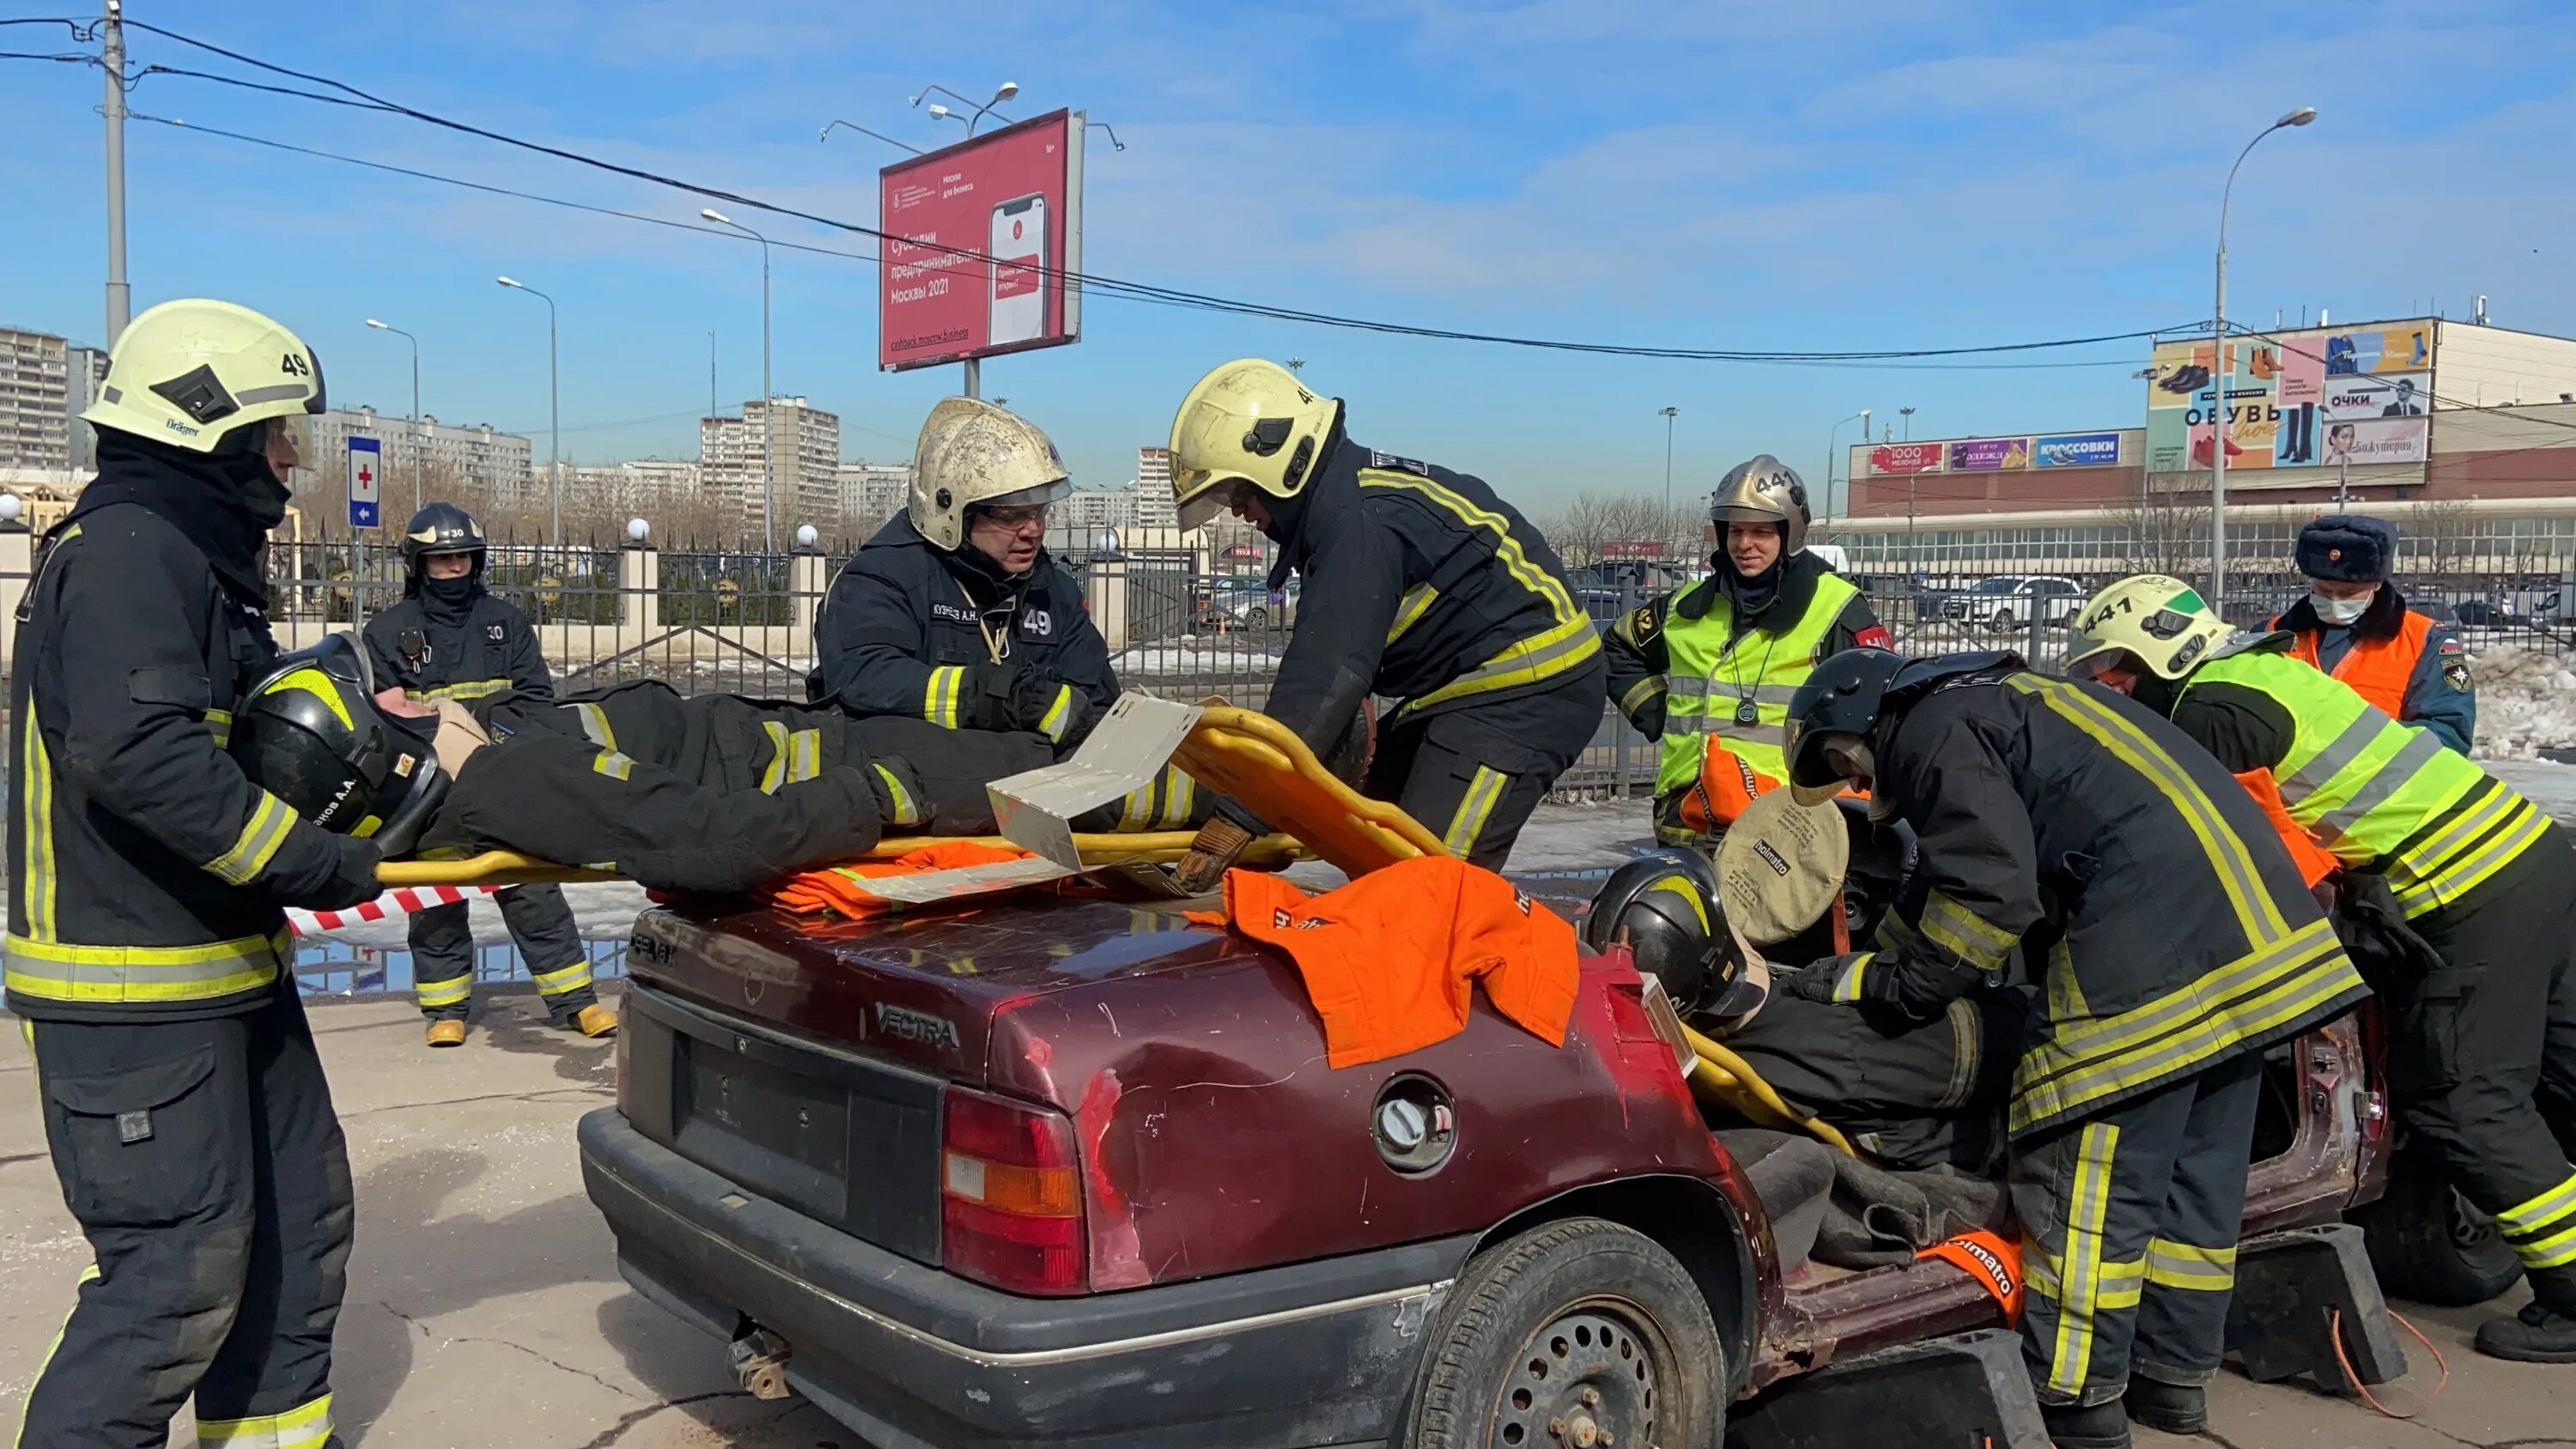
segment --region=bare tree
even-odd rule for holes
[[[2122,548],[2129,568],[2134,572],[2159,573],[2190,580],[2204,574],[2208,567],[2212,511],[2207,495],[2197,491],[2151,489],[2127,501],[2114,512],[2114,526],[2120,531]]]

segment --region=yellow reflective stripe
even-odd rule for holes
[[[2576,1262],[2576,1226],[2545,1239],[2532,1242],[2513,1242],[2513,1250],[2526,1269],[2563,1267]]]
[[[1167,769],[1163,784],[1165,805],[1161,815],[1164,828],[1176,828],[1186,824],[1194,807],[1195,795],[1195,781],[1177,767]]]
[[[604,750],[616,750],[618,745],[609,717],[603,707],[595,703],[583,702],[575,704],[575,708],[585,735]]]
[[[71,1313],[77,1311],[80,1288],[101,1278],[101,1270],[95,1261],[85,1267],[76,1279],[75,1303],[73,1310],[67,1312],[63,1321],[49,1342],[30,1381],[29,1393],[33,1393],[33,1386],[43,1378],[46,1370],[58,1352],[67,1330]],[[24,1416],[17,1434],[13,1436],[12,1449],[20,1449],[24,1442]],[[32,1047],[32,1030],[30,1030],[30,1043]],[[27,1026],[32,1029],[32,1022],[27,1022]]]
[[[814,779],[819,773],[819,727],[793,731],[790,736],[790,754],[787,778],[791,783]]]
[[[265,695],[293,692],[305,692],[319,699],[346,728],[356,729],[351,714],[341,698],[339,684],[319,669],[310,666],[296,669],[268,683],[261,692]]]
[[[2501,1230],[2508,1235],[2527,1235],[2549,1227],[2560,1217],[2576,1209],[2576,1173],[2569,1178],[2532,1198],[2496,1214],[2496,1220]]]
[[[1778,780],[1787,778],[1784,744],[1789,702],[1813,671],[1816,656],[1845,608],[1859,593],[1848,581],[1830,573],[1818,579],[1804,614],[1792,621],[1765,620],[1737,635],[1731,601],[1714,589],[1707,610],[1695,620],[1675,609],[1665,632],[1667,715],[1655,783],[1659,796],[1684,789],[1698,780],[1705,762],[1705,741],[1696,735],[1717,734],[1747,767]],[[1755,710],[1752,724],[1738,723],[1734,711],[1748,701]]]
[[[51,941],[56,933],[57,909],[56,850],[52,815],[53,775],[30,692],[31,703],[24,720],[21,771],[23,866],[25,874],[19,888],[29,935],[37,941]]]
[[[1515,580],[1550,606],[1560,622],[1577,622],[1589,627],[1588,617],[1578,609],[1560,581],[1530,560],[1503,515],[1478,507],[1439,482],[1417,475],[1377,469],[1362,469],[1356,478],[1362,488],[1393,488],[1414,492],[1458,517],[1472,529],[1487,529],[1494,535],[1496,556]]]
[[[763,720],[762,726],[771,743],[772,753],[761,777],[758,788],[763,794],[774,794],[786,776],[790,744],[787,728],[783,723],[775,720]]]
[[[2395,895],[2410,918],[2461,898],[2547,835],[2549,819],[2516,793],[2500,785],[2495,793],[2508,801],[2498,809],[2508,822],[2475,846],[2435,862],[2430,848],[2411,853],[2389,872]],[[2486,814],[2484,806],[2473,808],[2472,813]]]
[[[1506,647],[1490,659],[1436,689],[1407,701],[1397,712],[1398,716],[1430,705],[1470,694],[1531,684],[1574,668],[1601,653],[1600,639],[1587,618],[1578,617]]]
[[[209,709],[205,715],[205,720],[214,738],[214,743],[218,749],[228,748],[235,715],[228,711]]]
[[[592,962],[584,959],[566,967],[546,973],[532,973],[532,980],[542,994],[552,996],[593,984]]]
[[[2111,708],[2071,684],[2030,674],[2015,674],[2005,680],[2012,688],[2038,696],[2054,711],[2101,744],[2145,778],[2177,808],[2214,868],[2249,942],[2259,943],[2286,935],[2288,926],[2263,883],[2241,839],[2225,824],[2212,801],[2160,746]]]
[[[2057,1262],[2058,1308],[2048,1385],[2054,1391],[2080,1394],[2088,1376],[2093,1344],[2093,1321],[2101,1284],[2104,1227],[2109,1207],[2113,1158],[2117,1149],[2119,1127],[2094,1121],[2083,1126],[2067,1207],[2066,1247]]]
[[[2099,1265],[2093,1306],[2096,1313],[2134,1308],[2141,1302],[2146,1275],[2143,1258],[2123,1262],[2104,1261]]]
[[[331,1413],[331,1395],[326,1393],[317,1399],[277,1415],[222,1421],[199,1421],[197,1435],[202,1449],[321,1449],[335,1433]]]
[[[15,934],[8,937],[5,984],[8,991],[49,1000],[93,1002],[170,1002],[215,1000],[272,985],[277,978],[288,933],[281,931],[274,937],[250,936],[191,946],[90,946],[36,941]]]
[[[1652,675],[1640,680],[1622,695],[1618,705],[1623,715],[1633,718],[1657,698],[1665,696],[1668,690],[1666,678],[1661,675]]]
[[[283,801],[263,790],[235,842],[228,850],[201,867],[230,885],[243,885],[260,875],[283,845],[298,817]]]
[[[940,666],[930,670],[925,692],[924,716],[929,722],[953,729],[958,727],[958,696],[964,673],[964,666]]]
[[[2428,730],[2398,728],[2405,737],[2394,755],[2385,762],[2343,802],[2322,812],[2313,828],[2321,840],[2331,841],[2353,831],[2363,820],[2428,769],[2441,765],[2446,749]]]
[[[1071,685],[1060,685],[1053,702],[1039,723],[1039,731],[1053,742],[1060,743],[1069,722],[1074,695]]]
[[[1919,928],[1924,936],[1980,970],[1991,973],[2001,970],[2018,938],[1988,922],[1942,890],[1934,889],[1928,894]]]
[[[1862,997],[1866,967],[1874,960],[1874,953],[1859,953],[1836,978],[1831,995],[1834,1001],[1840,1003],[1857,1003]]]
[[[896,775],[885,764],[872,762],[872,767],[888,792],[893,808],[891,823],[906,826],[918,824],[921,818],[911,797]]]
[[[1411,588],[1401,599],[1397,613],[1385,637],[1385,642],[1390,645],[1394,643],[1417,622],[1438,597],[1438,590],[1426,582]]]
[[[1917,933],[1898,910],[1891,908],[1884,913],[1874,933],[1874,943],[1880,950],[1891,951],[1901,948],[1906,942],[1915,938]]]
[[[1138,832],[1144,830],[1153,819],[1153,805],[1156,795],[1157,783],[1150,783],[1126,794],[1122,800],[1122,812],[1118,830],[1124,832]]]
[[[1479,765],[1443,837],[1443,844],[1451,853],[1462,857],[1470,853],[1509,777],[1501,772]]]
[[[2233,1245],[2222,1247],[2202,1247],[2157,1237],[2150,1240],[2145,1260],[2145,1280],[2165,1287],[2193,1291],[2227,1291],[2233,1288],[2238,1249]]]
[[[631,757],[613,750],[604,750],[594,758],[593,767],[595,772],[623,781],[630,779],[635,762]]]
[[[2300,936],[2124,1014],[2030,1045],[2017,1071],[2009,1127],[2016,1132],[2165,1077],[2248,1042],[2266,1039],[2302,1018],[2332,1007],[2340,996],[2360,996],[2363,984],[2322,918]],[[2282,950],[2298,948],[2284,960]]]
[[[433,703],[442,700],[452,700],[461,704],[509,690],[515,687],[513,680],[505,678],[471,681],[462,681],[424,691],[408,691],[409,697],[415,701]]]
[[[472,978],[470,971],[466,974],[435,981],[424,979],[416,980],[416,1000],[423,1008],[442,1008],[466,1001],[470,994]]]

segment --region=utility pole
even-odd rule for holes
[[[106,0],[101,29],[104,72],[104,96],[107,242],[106,319],[106,345],[113,350],[131,316],[126,254],[124,134],[126,111],[123,83],[126,58],[122,28],[121,0]]]
[[[710,328],[708,332],[710,346],[709,365],[710,403],[708,414],[710,418],[717,416],[718,412],[716,341],[716,329]]]
[[[1910,584],[1917,567],[1916,543],[1917,487],[1921,470],[1917,467],[1908,469],[1908,529],[1907,570]],[[1903,441],[1910,444],[1910,422],[1917,408],[1910,406],[1901,406],[1899,410],[1903,423]]]
[[[1664,495],[1664,506],[1666,517],[1666,527],[1670,526],[1672,502],[1673,452],[1673,434],[1674,422],[1678,414],[1678,407],[1668,406],[1660,410],[1660,415],[1667,419],[1667,453]]]

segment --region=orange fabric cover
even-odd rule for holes
[[[960,840],[926,846],[889,861],[875,861],[803,872],[767,886],[762,893],[769,904],[800,915],[835,912],[857,920],[892,908],[892,903],[864,888],[869,878],[916,874],[1024,859],[1030,852]]]
[[[1708,740],[1697,785],[1686,793],[1679,807],[1679,819],[1688,828],[1704,834],[1715,833],[1734,823],[1757,796],[1779,788],[1782,782],[1754,769],[1718,739]]]
[[[2024,1279],[2021,1263],[2021,1244],[1985,1230],[1974,1230],[1918,1251],[1917,1259],[1938,1258],[1965,1272],[2002,1305],[2007,1324],[2018,1327],[2023,1307]]]
[[[2433,620],[2411,608],[2402,615],[2399,631],[2386,638],[2357,638],[2331,674],[2361,695],[2367,702],[2392,719],[2404,719],[2404,700],[2429,638]],[[2318,631],[2303,631],[2295,635],[2294,654],[2312,667],[2319,667]],[[2278,628],[2277,616],[2269,627]]]
[[[2306,885],[2312,888],[2338,868],[2338,860],[2315,842],[2289,813],[2270,770],[2256,769],[2235,775],[2261,808],[2287,848]]]
[[[1579,977],[1575,933],[1569,924],[1492,872],[1449,856],[1427,856],[1392,864],[1316,897],[1277,876],[1236,870],[1225,876],[1224,913],[1190,913],[1193,921],[1225,925],[1290,954],[1324,1023],[1330,1068],[1369,1063],[1428,1046],[1465,1030],[1472,983],[1481,982],[1488,999],[1504,1016],[1553,1045],[1563,1045]]]

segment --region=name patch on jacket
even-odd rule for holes
[[[1429,477],[1431,471],[1430,466],[1419,460],[1373,451],[1370,456],[1372,468],[1406,472],[1419,476]]]
[[[980,616],[976,611],[961,606],[934,602],[931,611],[934,618],[969,625],[977,624],[980,620]]]

